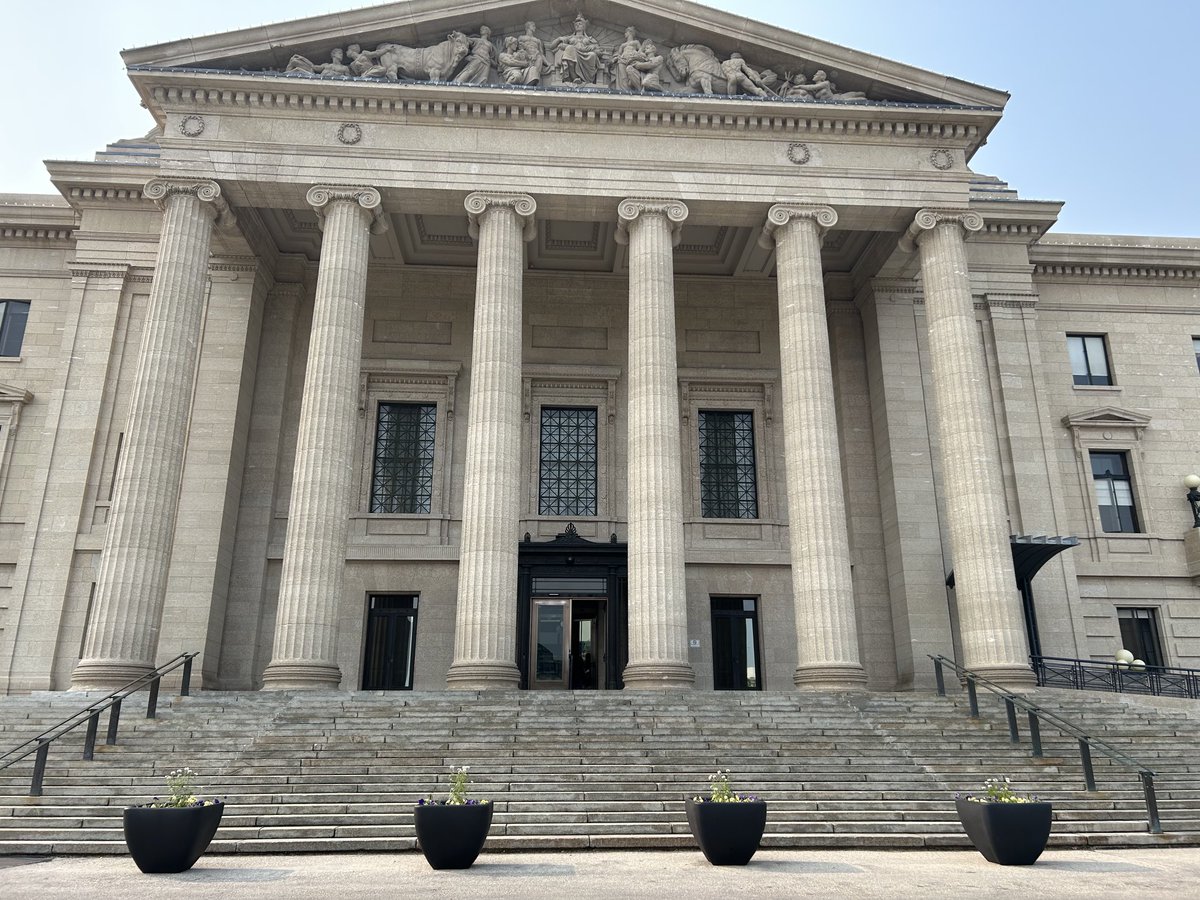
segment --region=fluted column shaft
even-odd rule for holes
[[[673,265],[673,250],[688,209],[678,201],[629,199],[619,205],[619,238],[629,245],[628,438],[628,661],[623,677],[626,689],[689,688],[695,681],[688,655],[681,460]]]
[[[509,689],[518,687],[520,676],[515,661],[521,470],[520,466],[524,241],[533,238],[535,201],[526,195],[474,193],[465,200],[473,236],[478,238],[477,280],[474,325],[454,660],[447,675],[448,688],[466,690]]]
[[[156,179],[145,185],[143,195],[159,203],[164,213],[154,279],[140,347],[127,425],[82,658],[72,676],[72,689],[100,689],[118,687],[154,668],[172,548],[197,358],[200,344],[212,229],[216,218],[232,219],[216,182]]]
[[[919,245],[929,339],[930,360],[940,442],[943,480],[964,665],[984,676],[1008,685],[1032,684],[1033,680],[1011,555],[1002,472],[987,392],[987,378],[970,287],[964,233],[982,229],[983,221],[977,213],[921,210],[907,236]]]
[[[342,593],[349,515],[351,511],[355,437],[358,430],[356,401],[360,371],[370,233],[383,229],[380,194],[372,188],[317,187],[309,191],[308,199],[322,221],[323,237],[310,338],[277,611],[272,659],[263,676],[264,690],[332,688],[340,684],[341,674],[336,659],[337,615]]]
[[[859,655],[842,478],[821,259],[822,232],[836,224],[837,216],[832,208],[799,204],[781,204],[770,208],[763,241],[776,247],[786,482],[789,510],[790,554],[798,663],[792,679],[799,689],[863,689],[866,681]]]

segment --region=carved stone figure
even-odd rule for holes
[[[721,69],[726,82],[726,91],[728,95],[734,95],[740,93],[748,93],[761,97],[766,96],[768,92],[766,88],[762,83],[761,75],[746,64],[740,53],[731,53],[730,59],[721,63]]]
[[[807,83],[807,78],[803,72],[798,72],[786,81],[784,86],[780,93],[780,97],[803,100],[813,100],[813,86]]]
[[[352,74],[351,68],[344,64],[344,52],[339,48],[335,48],[331,53],[331,63],[315,64],[305,57],[294,54],[284,72],[293,72],[297,71],[319,75],[323,77],[348,76]]]
[[[481,84],[487,82],[497,53],[491,41],[492,30],[485,25],[480,27],[480,35],[470,38],[470,50],[462,70],[452,80],[457,83]]]
[[[520,47],[518,38],[514,36],[509,36],[504,39],[504,48],[498,56],[498,69],[505,84],[537,85],[541,77],[540,66],[534,66],[528,53]]]
[[[847,92],[837,93],[836,84],[829,80],[825,71],[819,70],[814,73],[812,83],[806,87],[814,99],[821,100],[840,100],[865,99],[867,95],[863,92]]]
[[[559,71],[564,82],[576,84],[594,84],[601,60],[599,45],[595,38],[587,34],[588,20],[579,14],[574,21],[574,34],[557,38],[551,43],[549,49],[555,53],[555,66]]]
[[[629,79],[633,88],[645,92],[649,91],[661,92],[665,89],[662,81],[661,72],[665,60],[652,41],[648,39],[642,42],[640,56],[627,65]]]
[[[525,33],[517,38],[518,47],[524,53],[528,60],[527,67],[531,71],[525,75],[533,79],[514,83],[539,84],[548,70],[548,64],[544,44],[536,35],[537,26],[534,21],[525,22]]]
[[[637,33],[635,28],[629,27],[625,29],[625,41],[617,47],[614,57],[614,79],[616,87],[621,90],[636,90],[627,67],[635,61],[643,58],[641,42],[636,37]]]
[[[415,48],[389,43],[380,44],[375,52],[379,55],[379,63],[385,70],[386,77],[391,81],[398,81],[400,77],[422,80],[440,81],[448,79],[452,75],[469,52],[470,42],[463,32],[454,31],[449,33],[446,40],[431,47]]]
[[[385,77],[386,69],[378,63],[380,54],[379,50],[371,51],[364,51],[359,44],[352,44],[347,49],[347,55],[350,61],[349,66],[353,75],[360,77]]]

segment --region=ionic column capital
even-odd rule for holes
[[[474,192],[467,196],[464,204],[469,218],[469,235],[474,239],[478,238],[480,225],[490,211],[501,208],[511,209],[522,224],[522,239],[527,242],[536,238],[536,223],[534,217],[537,207],[536,201],[529,195],[521,193]]]
[[[910,253],[919,244],[923,237],[942,224],[958,224],[963,235],[983,230],[984,220],[978,212],[967,210],[925,208],[919,211],[901,240],[901,248]]]
[[[777,232],[799,221],[811,220],[816,224],[819,236],[823,236],[827,231],[836,225],[838,218],[836,211],[829,206],[794,202],[785,202],[771,206],[768,212],[766,222],[758,240],[761,247],[768,250],[774,249]]]
[[[368,186],[316,185],[307,192],[306,201],[317,214],[319,226],[323,229],[328,208],[334,203],[343,202],[354,203],[371,215],[370,230],[372,234],[380,234],[387,230],[387,220],[382,209],[382,199],[379,190]]]
[[[688,216],[688,208],[682,201],[657,198],[628,198],[618,205],[618,225],[615,237],[618,243],[624,245],[629,243],[629,232],[632,225],[642,217],[655,216],[663,216],[671,228],[673,246],[677,246],[680,240],[682,224]]]
[[[236,222],[233,210],[222,195],[222,190],[219,184],[213,180],[180,178],[156,178],[148,181],[142,190],[143,196],[153,201],[162,210],[166,211],[167,201],[171,196],[188,195],[196,197],[202,204],[201,208],[208,214],[217,226],[223,229],[231,228]]]

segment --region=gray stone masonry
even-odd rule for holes
[[[142,192],[163,205],[164,223],[126,434],[83,653],[72,679],[73,688],[115,688],[154,667],[179,501],[179,489],[204,308],[208,258],[214,219],[231,217],[217,184],[210,181],[168,181],[155,179]]]
[[[522,307],[524,241],[534,238],[535,201],[526,195],[476,193],[465,199],[473,234],[479,242],[458,597],[453,661],[447,676],[448,687],[459,690],[516,688],[521,678],[516,665],[516,594],[521,487]]]
[[[264,688],[274,690],[336,686],[342,678],[336,660],[337,612],[344,574],[349,509],[351,504],[358,388],[370,233],[385,228],[379,193],[372,188],[314,187],[307,196],[324,224],[321,257],[301,415],[272,659],[263,674]]]

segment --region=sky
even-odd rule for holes
[[[946,0],[710,0],[707,4],[852,48],[1009,92],[1012,96],[1003,120],[971,163],[975,171],[1003,178],[1025,198],[1066,201],[1056,232],[1200,237],[1200,92],[1195,63],[1200,40],[1200,0]],[[53,193],[41,160],[87,159],[111,141],[143,135],[153,124],[124,73],[119,50],[363,6],[334,0],[42,0],[1,0],[8,61],[0,87],[0,193]]]

